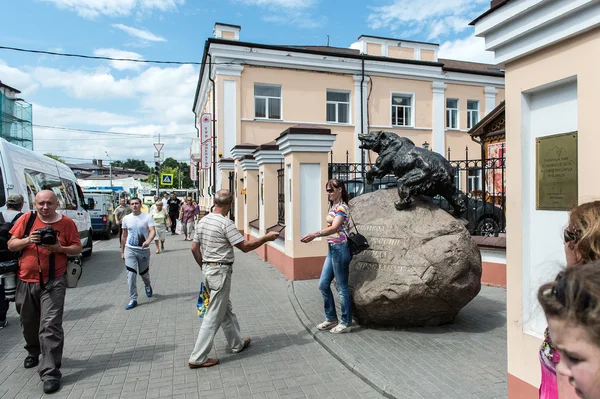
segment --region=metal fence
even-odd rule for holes
[[[285,184],[284,175],[285,177],[283,165],[281,165],[281,168],[277,170],[278,188],[278,224],[283,226],[285,223]]]
[[[465,159],[449,161],[455,169],[455,180],[457,188],[467,196],[467,211],[460,216],[468,222],[466,226],[472,235],[495,236],[506,232],[505,206],[506,202],[505,179],[505,158],[469,159],[468,147],[465,151]],[[373,181],[370,185],[366,180],[366,173],[373,165],[369,163],[339,163],[330,162],[328,170],[329,179],[335,178],[344,181],[350,198],[385,188],[395,187],[397,183],[394,175],[388,175]],[[452,208],[444,198],[437,196],[432,201],[447,211],[452,212]],[[450,158],[450,149],[447,156]],[[348,152],[345,160],[348,160]]]
[[[235,180],[235,172],[229,172],[228,176],[229,190],[230,193],[235,193],[236,197],[237,196]],[[229,214],[230,219],[235,222],[235,200],[234,200],[231,205],[230,211]]]

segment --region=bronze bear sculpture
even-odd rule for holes
[[[446,199],[453,208],[455,217],[463,214],[466,210],[466,196],[455,185],[455,170],[443,156],[435,152],[418,147],[409,139],[390,132],[378,131],[363,135],[358,137],[361,142],[360,148],[373,151],[379,154],[374,166],[365,174],[370,185],[375,178],[381,178],[391,173],[396,176],[399,200],[394,203],[397,210],[406,209],[411,205],[413,195],[421,195],[431,197],[440,195]]]

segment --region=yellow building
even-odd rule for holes
[[[540,379],[538,352],[547,322],[536,299],[537,290],[542,283],[553,280],[560,268],[566,264],[561,231],[566,227],[569,206],[597,199],[600,195],[600,189],[596,183],[598,130],[595,118],[600,80],[596,68],[600,50],[600,2],[565,0],[550,1],[532,0],[493,0],[489,10],[472,22],[476,34],[485,38],[486,48],[494,52],[497,62],[506,65],[506,146],[508,160],[506,170],[507,192],[507,225],[510,231],[507,235],[507,302],[508,384],[509,398],[537,398]],[[568,176],[575,170],[576,189],[566,189],[568,182],[558,178],[554,183],[559,191],[552,209],[544,205],[551,197],[540,195],[538,188],[546,179],[542,171],[546,162],[540,146],[550,142],[552,146],[560,142],[566,149],[570,144],[575,150],[567,150],[561,158],[570,165],[559,175]]]
[[[439,44],[369,36],[358,37],[360,49],[340,48],[324,46],[298,46],[268,45],[240,41],[241,26],[216,23],[214,29],[214,38],[207,39],[193,108],[200,130],[202,114],[213,114],[214,137],[204,151],[211,157],[199,174],[203,209],[210,208],[212,190],[231,187],[237,193],[233,216],[240,231],[250,234],[251,222],[259,226],[260,206],[246,207],[248,201],[254,201],[278,188],[262,184],[259,169],[252,155],[257,147],[272,142],[291,127],[298,126],[330,129],[333,145],[325,162],[361,162],[367,156],[359,149],[358,133],[376,130],[392,131],[444,155],[451,154],[452,159],[464,159],[466,147],[473,154],[481,154],[481,148],[467,133],[477,122],[504,100],[504,72],[497,66],[438,58]],[[307,138],[305,150],[309,152],[312,145],[324,149]],[[260,195],[254,185],[262,187]],[[244,201],[239,200],[243,191]]]

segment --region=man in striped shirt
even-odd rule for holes
[[[278,238],[279,233],[271,232],[261,238],[245,240],[231,220],[225,216],[230,212],[233,195],[227,190],[219,190],[214,199],[214,208],[212,212],[200,220],[195,231],[192,246],[192,253],[203,273],[204,283],[210,294],[210,303],[199,332],[195,346],[188,363],[190,368],[210,367],[219,363],[218,359],[208,357],[213,345],[215,333],[222,327],[230,349],[235,353],[241,352],[250,345],[251,339],[241,337],[239,324],[235,315],[232,311],[232,305],[230,299],[232,266],[234,261],[234,246],[245,253],[254,250],[269,241],[273,241]]]

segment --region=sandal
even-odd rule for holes
[[[335,321],[326,321],[316,326],[318,330],[324,331],[322,330],[328,330],[333,328],[338,325],[338,321],[337,320]]]
[[[335,327],[336,328],[331,329],[330,333],[337,334],[348,333],[350,332],[352,327],[342,324],[340,324]]]

